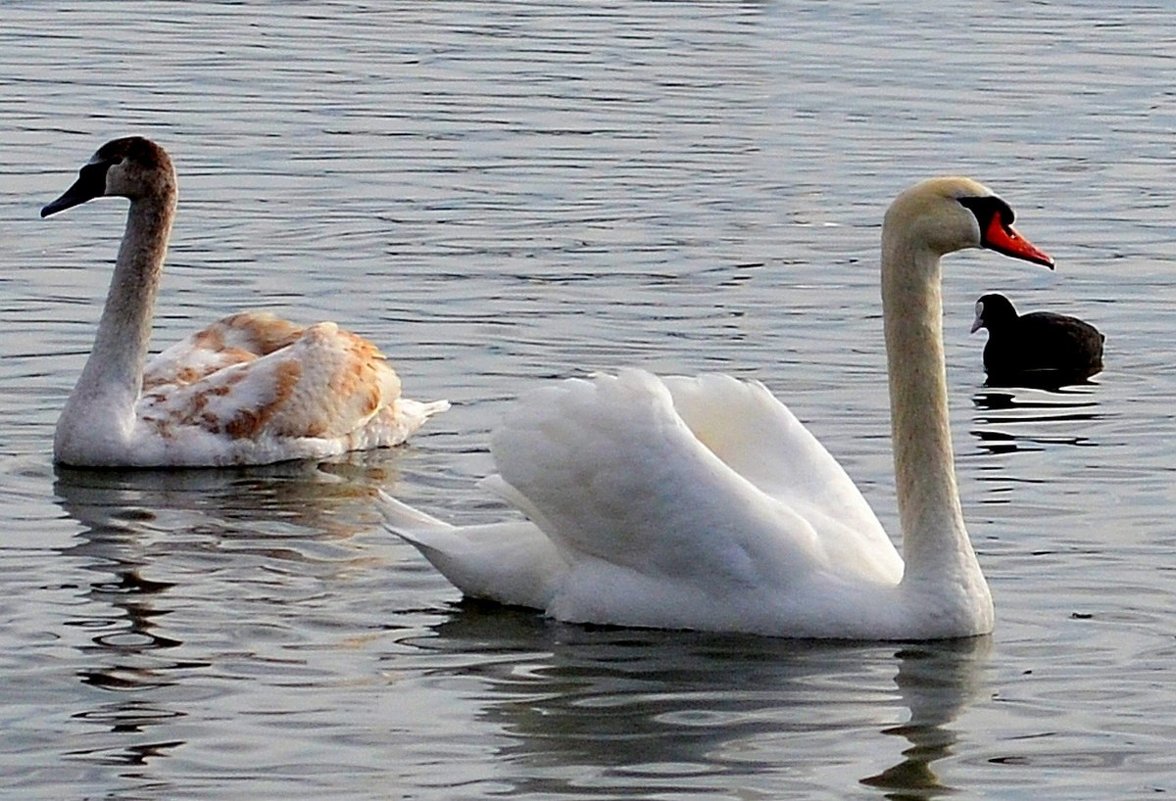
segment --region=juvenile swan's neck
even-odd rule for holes
[[[897,498],[903,536],[905,568],[903,584],[909,588],[940,589],[952,584],[968,595],[982,594],[987,599],[987,590],[964,525],[954,469],[943,342],[939,255],[899,228],[886,226],[883,233],[882,294],[888,367]]]
[[[116,426],[119,434],[128,434],[134,423],[134,407],[140,393],[156,295],[159,285],[176,203],[176,193],[170,190],[135,199],[131,203],[124,235],[91,354],[58,423],[57,446],[59,451],[71,440],[93,436],[110,437],[109,426]]]

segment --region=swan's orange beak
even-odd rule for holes
[[[1054,260],[1023,237],[1010,225],[1005,225],[999,214],[993,214],[986,230],[983,234],[981,242],[982,246],[1003,254],[1042,265],[1054,269]]]

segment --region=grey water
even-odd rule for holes
[[[0,6],[0,475],[0,797],[31,799],[921,798],[1128,799],[1176,793],[1175,476],[1174,471],[1176,18],[1165,3],[1046,2],[995,6],[826,2],[53,2],[13,0]],[[507,513],[474,482],[491,470],[487,436],[513,398],[557,378],[638,365],[669,373],[719,370],[765,381],[844,463],[890,531],[896,530],[876,271],[880,217],[891,197],[917,178],[963,172],[990,184],[1018,210],[1020,230],[1058,260],[1055,273],[980,252],[951,257],[943,290],[953,427],[965,517],[997,602],[993,636],[945,644],[823,643],[565,626],[525,612],[467,603],[410,548],[384,531],[370,499],[377,487],[452,521],[494,520]],[[235,471],[86,473],[52,467],[52,426],[90,347],[126,210],[121,201],[100,201],[45,221],[37,216],[104,140],[131,132],[151,136],[169,148],[180,172],[181,203],[155,326],[156,349],[231,310],[261,306],[300,320],[333,319],[377,341],[400,370],[408,396],[455,403],[406,447],[329,462]],[[1107,370],[1087,384],[1052,390],[985,386],[981,335],[968,335],[975,298],[995,290],[1021,306],[1077,314],[1107,333]]]

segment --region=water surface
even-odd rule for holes
[[[1166,5],[1053,2],[996,11],[927,3],[332,3],[17,3],[5,4],[0,27],[0,127],[6,143],[0,185],[0,309],[8,334],[0,342],[0,621],[0,766],[11,798],[831,798],[1136,798],[1175,791],[1173,703],[1174,435],[1173,76],[1176,25]],[[637,364],[665,372],[721,370],[765,381],[847,467],[891,532],[896,531],[876,271],[880,217],[891,196],[914,180],[940,172],[967,173],[995,187],[1018,209],[1020,229],[1059,261],[1056,273],[975,252],[950,259],[944,293],[953,426],[966,518],[997,602],[997,633],[973,642],[917,645],[837,644],[573,627],[461,600],[413,550],[382,531],[369,498],[378,487],[454,521],[496,520],[504,511],[472,482],[491,469],[486,436],[515,396],[555,378]],[[52,426],[86,356],[126,210],[120,201],[96,202],[46,221],[37,216],[103,141],[129,132],[150,135],[169,147],[180,171],[181,204],[156,324],[156,348],[238,307],[266,307],[300,320],[334,318],[380,343],[395,361],[410,396],[455,402],[406,448],[322,464],[233,471],[92,473],[51,467]],[[1107,370],[1088,384],[1054,391],[984,386],[981,336],[967,335],[976,297],[1002,290],[1020,306],[1078,314],[1107,332]]]

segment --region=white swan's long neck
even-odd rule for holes
[[[887,230],[883,232],[882,286],[898,508],[902,527],[905,568],[903,583],[908,586],[964,585],[968,594],[987,590],[964,524],[955,474],[947,395],[946,369],[942,333],[942,310],[939,255],[900,231]]]
[[[136,199],[131,203],[124,235],[91,354],[58,424],[58,447],[63,446],[62,439],[84,437],[85,430],[116,426],[127,434],[134,421],[134,407],[140,393],[145,360],[150,336],[155,299],[160,281],[176,203],[176,194],[172,191]]]

